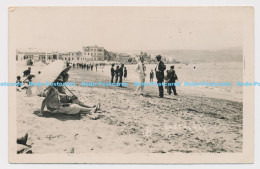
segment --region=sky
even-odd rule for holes
[[[221,49],[233,47],[241,47],[243,43],[243,20],[248,13],[247,8],[223,7],[200,7],[195,8],[175,7],[16,7],[9,10],[9,45],[17,49],[35,48],[68,51],[81,51],[83,46],[97,45],[102,46],[111,51],[150,50],[177,50],[175,49],[210,50]]]

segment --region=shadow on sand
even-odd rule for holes
[[[169,97],[170,96],[161,98],[157,95],[145,94],[141,95],[144,97],[151,98],[157,98],[161,99],[174,100],[179,100],[177,98]]]
[[[44,113],[42,114],[40,114],[40,110],[37,110],[32,113],[39,117],[49,118],[53,118],[63,121],[74,120],[78,120],[82,119],[82,116],[79,114],[72,114],[74,115],[66,114],[60,114],[52,113],[48,111],[44,111]]]

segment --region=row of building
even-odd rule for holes
[[[59,59],[71,62],[78,62],[97,61],[104,61],[105,59],[105,50],[103,47],[95,46],[84,46],[82,49],[82,51],[70,52],[61,52],[50,50],[41,50],[35,49],[17,50],[16,53],[16,60],[18,61],[22,61],[30,59],[37,61],[47,61],[55,60]]]
[[[50,62],[53,60],[58,60],[56,59],[67,61],[73,63],[93,62],[100,61],[109,61],[125,63],[127,62],[130,63],[136,63],[135,57],[136,55],[132,56],[126,53],[115,53],[107,50],[103,48],[105,47],[93,46],[83,46],[81,51],[71,52],[62,52],[50,50],[43,50],[28,48],[30,49],[21,50],[17,50],[16,53],[16,60],[19,61],[25,61],[30,59],[31,61],[35,61]],[[149,55],[145,52],[141,52],[141,53],[137,55],[141,55],[145,58],[145,62],[150,63],[156,62],[154,61],[156,60],[151,58],[151,55]]]

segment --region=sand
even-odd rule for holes
[[[86,153],[173,153],[177,152],[188,153],[203,153],[242,152],[242,135],[243,127],[242,123],[243,115],[243,102],[212,98],[208,96],[201,97],[194,95],[189,95],[184,92],[179,91],[179,96],[169,96],[165,94],[165,98],[161,99],[158,96],[158,88],[146,88],[147,96],[140,96],[135,94],[135,88],[131,82],[127,88],[95,86],[97,87],[84,87],[78,86],[70,88],[81,101],[94,104],[98,102],[102,102],[102,110],[100,114],[89,116],[58,114],[51,114],[46,109],[43,116],[38,115],[43,97],[27,97],[25,91],[21,92],[17,92],[17,129],[18,133],[29,133],[28,144],[32,146],[32,152],[36,154]],[[70,72],[70,81],[77,81],[108,82],[111,80],[105,74],[79,69],[72,69]]]

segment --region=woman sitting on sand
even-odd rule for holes
[[[84,107],[78,104],[74,103],[61,103],[61,97],[66,97],[67,95],[59,92],[58,89],[59,86],[51,86],[48,91],[47,94],[46,98],[43,100],[40,112],[42,114],[45,107],[46,106],[48,110],[52,113],[56,113],[75,114],[82,113],[86,114],[89,113],[91,114],[97,112],[100,108],[99,106],[95,107]],[[64,82],[60,79],[56,79],[55,83],[60,82]]]
[[[60,99],[61,103],[72,103],[77,104],[83,107],[90,108],[98,107],[100,110],[101,104],[99,103],[96,105],[88,105],[79,100],[77,96],[73,95],[74,96],[68,96],[66,93],[64,86],[57,86],[58,92],[64,95],[61,95]],[[62,83],[68,82],[69,76],[69,74],[65,72],[62,73],[58,76],[57,81],[61,82]]]

